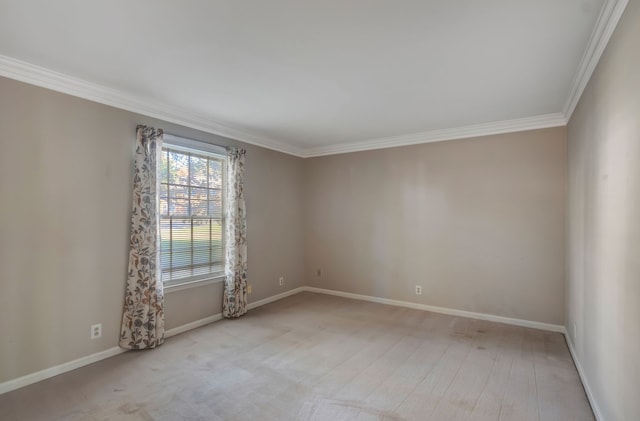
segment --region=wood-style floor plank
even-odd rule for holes
[[[310,293],[301,293],[251,311],[244,318],[223,321],[168,339],[164,345],[152,351],[127,353],[0,396],[0,419],[19,420],[352,420],[366,421],[433,420],[594,420],[593,416],[562,334]]]

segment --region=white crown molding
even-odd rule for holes
[[[412,134],[379,138],[347,144],[338,144],[316,148],[306,149],[302,156],[306,158],[320,156],[404,146],[459,139],[506,133],[563,126],[568,122],[562,113],[551,114],[490,123],[486,123],[455,128],[436,130]]]
[[[244,129],[221,123],[200,114],[151,99],[131,94],[54,71],[6,56],[0,55],[0,75],[27,83],[129,111],[273,150],[304,158],[403,146],[553,127],[566,125],[572,114],[622,14],[629,0],[606,0],[593,30],[573,83],[562,113],[557,113],[531,117],[395,136],[370,139],[347,144],[340,144],[311,148],[301,148],[273,139],[256,135]]]
[[[527,130],[565,125],[567,120],[560,114],[555,114],[491,123],[405,135],[374,139],[343,145],[334,145],[317,148],[305,149],[286,144],[276,140],[258,136],[241,129],[235,128],[190,111],[84,80],[6,56],[0,54],[0,75],[9,78],[88,100],[210,133],[241,141],[250,144],[304,158],[311,157],[432,142]]]
[[[602,55],[624,11],[628,3],[628,0],[606,0],[592,32],[588,43],[572,85],[568,98],[563,109],[563,113],[569,121]]]
[[[297,147],[274,140],[258,136],[241,129],[217,122],[212,119],[184,109],[166,104],[159,101],[131,94],[51,70],[0,54],[0,75],[5,77],[78,97],[99,103],[203,131],[209,133],[226,137],[254,145],[293,155],[300,156],[301,152]]]
[[[561,113],[489,123],[389,137],[373,139],[347,144],[305,149],[282,143],[276,140],[257,136],[248,132],[222,124],[204,116],[176,107],[153,100],[137,96],[54,71],[6,56],[0,55],[0,75],[13,79],[103,104],[214,134],[234,139],[254,145],[304,158],[417,144],[544,128],[566,125],[567,121]]]

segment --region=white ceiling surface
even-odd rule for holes
[[[300,151],[364,142],[375,139],[562,113],[605,0],[421,0],[417,1],[361,0],[269,0],[190,1],[116,0],[101,2],[81,0],[0,0],[0,54],[149,100],[174,106],[247,134]]]

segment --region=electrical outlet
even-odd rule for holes
[[[252,285],[250,284],[248,285],[247,286],[247,293],[250,294],[252,293]]]
[[[316,273],[317,277],[321,277],[322,275],[322,270],[321,268],[317,268]]]
[[[415,294],[418,295],[422,295],[422,286],[420,285],[416,285],[415,288]]]
[[[90,336],[91,339],[96,339],[101,337],[102,333],[102,325],[100,324],[93,324],[95,325],[91,325]]]
[[[284,286],[285,279],[282,275],[279,279],[279,286]]]

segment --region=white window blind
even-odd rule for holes
[[[226,156],[184,146],[165,143],[162,150],[162,156],[159,168],[160,188],[159,194],[160,212],[160,258],[162,279],[165,284],[174,284],[221,276],[224,272],[224,183]]]

